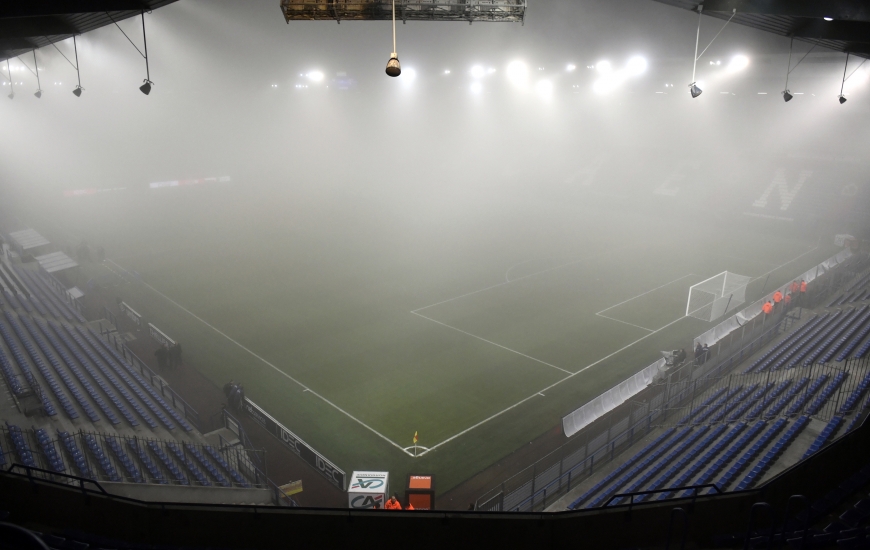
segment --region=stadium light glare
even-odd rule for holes
[[[567,73],[568,72],[573,72],[575,69],[576,71],[576,65],[572,64],[568,64],[566,68]]]
[[[482,83],[478,82],[473,82],[470,88],[472,93],[476,95],[480,94],[483,90],[483,86]]]
[[[644,73],[648,67],[648,63],[646,59],[640,56],[634,56],[628,60],[626,67],[627,72],[632,76],[637,76]]]
[[[447,75],[451,74],[451,71],[449,69],[444,71],[444,74]]]
[[[536,83],[535,88],[536,93],[542,98],[547,99],[551,97],[553,93],[553,85],[551,81],[547,80],[541,80]]]
[[[833,20],[833,18],[829,17],[823,17],[824,20],[828,22],[834,21]]]
[[[749,59],[743,55],[737,55],[732,58],[728,66],[728,70],[732,72],[737,72],[743,70],[748,67],[749,63]]]
[[[609,93],[615,90],[624,79],[618,74],[605,74],[593,83],[593,91],[596,93],[601,95]]]
[[[401,79],[404,85],[407,87],[411,86],[417,77],[417,73],[415,69],[411,68],[405,68],[402,73]]]
[[[323,80],[325,76],[323,72],[314,70],[316,71],[311,71],[305,75],[309,78],[308,79],[314,82],[319,82]]]
[[[597,63],[595,67],[598,72],[602,74],[608,74],[612,72],[612,64],[608,61],[604,60]]]
[[[529,79],[529,70],[527,65],[521,61],[512,61],[507,67],[506,72],[508,80],[516,87],[521,89],[525,89],[528,87]]]
[[[477,79],[481,79],[486,75],[486,71],[481,65],[476,65],[471,68],[470,73],[473,78]]]

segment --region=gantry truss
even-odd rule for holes
[[[527,0],[395,0],[396,19],[403,21],[454,21],[523,22]],[[281,0],[281,9],[287,22],[302,20],[390,20],[392,16],[392,0]]]

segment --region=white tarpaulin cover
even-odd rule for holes
[[[662,358],[623,382],[597,397],[562,419],[565,436],[570,437],[575,434],[598,418],[622,404],[648,386],[664,367],[666,359]]]

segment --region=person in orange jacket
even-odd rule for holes
[[[415,510],[412,504],[411,504],[409,500],[405,508],[406,512],[408,510]]]
[[[797,281],[793,281],[790,286],[790,291],[793,295],[799,291],[800,287],[799,283]]]
[[[392,494],[394,495],[386,502],[384,506],[386,510],[402,510],[402,506],[398,500],[396,494]]]
[[[775,304],[777,304],[781,302],[783,298],[783,295],[781,291],[777,290],[773,295],[773,299]]]
[[[766,302],[762,307],[762,309],[764,313],[769,315],[773,310],[773,303],[771,302]]]
[[[800,292],[802,293],[806,293],[807,289],[807,284],[805,280],[802,280],[800,284]]]

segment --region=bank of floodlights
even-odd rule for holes
[[[703,4],[699,4],[698,9],[699,16],[696,37],[696,44],[694,60],[692,81],[689,85],[689,88],[692,98],[698,98],[703,92],[697,84],[696,78],[696,72],[697,62],[715,40],[721,33],[724,28],[729,24],[736,14],[736,8],[732,10],[732,15],[726,22],[717,34],[704,49],[700,54],[698,54],[701,20],[703,8]]]

